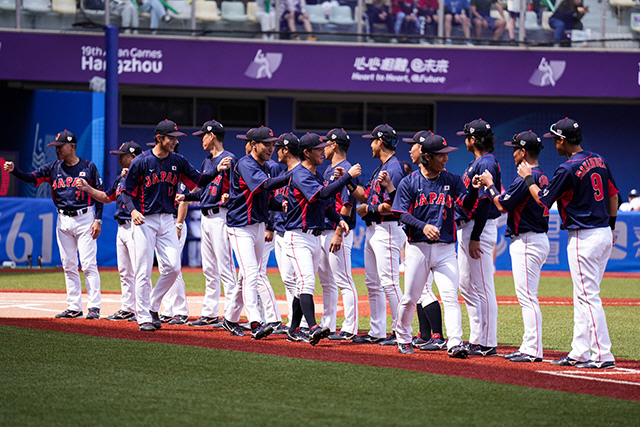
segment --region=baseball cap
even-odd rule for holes
[[[507,141],[503,143],[506,146],[518,148],[531,149],[539,150],[543,148],[542,142],[540,137],[535,133],[530,130],[530,131],[521,132],[514,135],[511,141]]]
[[[155,128],[155,135],[165,135],[177,137],[180,136],[186,136],[186,134],[179,131],[176,123],[170,120],[166,119],[157,124]]]
[[[423,131],[419,131],[411,138],[402,138],[402,141],[410,144],[411,145],[418,143],[416,144],[422,144],[429,136],[433,135],[433,131],[427,131],[421,130]]]
[[[397,145],[397,133],[392,127],[387,124],[382,124],[375,127],[371,134],[364,135],[361,137],[368,139],[382,139],[385,143],[387,145],[394,147]]]
[[[142,149],[138,144],[132,141],[122,143],[118,149],[110,151],[110,154],[117,155],[129,154],[138,155],[142,153]]]
[[[273,130],[268,127],[262,126],[258,128],[252,128],[244,135],[239,135],[235,136],[239,139],[242,139],[247,141],[268,142],[272,142],[278,140],[274,136]]]
[[[492,134],[492,130],[489,123],[480,118],[481,119],[474,120],[468,123],[466,123],[463,130],[457,132],[457,136],[482,136]]]
[[[635,189],[633,189],[629,192],[628,197],[638,197],[639,194],[637,190]]]
[[[65,144],[66,143],[77,143],[77,140],[73,133],[65,129],[62,132],[58,133],[54,141],[50,143],[46,144],[49,146],[61,146]]]
[[[200,130],[192,133],[193,136],[199,136],[203,135],[207,133],[221,133],[225,132],[222,124],[214,120],[204,122]]]
[[[334,128],[327,133],[324,137],[322,136],[320,137],[322,141],[328,141],[335,142],[338,144],[347,148],[350,146],[350,138],[348,134],[344,129],[340,128]]]
[[[306,149],[318,148],[322,148],[331,144],[323,142],[321,138],[318,134],[314,133],[307,133],[301,137],[299,141],[299,148],[300,152]]]
[[[297,150],[300,142],[298,138],[295,134],[291,133],[282,133],[278,138],[276,142],[276,146],[285,147],[291,150]]]
[[[582,135],[582,131],[578,124],[575,120],[566,117],[558,121],[551,125],[550,132],[543,134],[544,138],[553,138],[557,137],[564,138],[573,137]]]
[[[458,148],[449,146],[447,142],[444,137],[434,134],[430,134],[421,144],[421,153],[437,154],[441,154],[448,153],[453,151],[458,150]]]

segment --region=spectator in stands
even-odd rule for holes
[[[638,191],[636,189],[632,189],[628,195],[628,201],[623,203],[619,207],[619,211],[627,212],[636,210],[640,210],[640,199]]]
[[[274,34],[268,34],[268,32],[276,31],[277,25],[275,6],[271,0],[256,0],[256,17],[259,21],[261,26],[262,36],[263,40],[271,40],[274,38]]]
[[[420,22],[421,27],[420,34],[425,35],[427,26],[436,26],[437,28],[438,18],[437,14],[439,7],[438,0],[418,0],[418,15]]]
[[[508,33],[510,41],[512,45],[517,45],[517,41],[515,39],[515,25],[520,16],[520,0],[507,0],[507,8],[509,19],[507,26]],[[519,29],[519,31],[523,33],[523,39],[526,38],[525,27]]]
[[[384,23],[388,34],[395,34],[395,30],[394,26],[395,18],[391,11],[391,0],[366,0],[366,9],[365,13],[367,18],[368,27],[367,30],[368,35],[372,33],[373,24],[378,23]],[[392,37],[391,42],[397,42],[397,39],[393,38]]]
[[[121,16],[121,26],[128,33],[132,32],[136,33],[139,26],[139,18],[138,5],[141,12],[150,12],[151,17],[150,22],[150,28],[154,30],[158,28],[160,20],[169,21],[170,17],[167,13],[162,3],[158,0],[147,0],[143,3],[137,5],[129,0],[119,1],[121,0],[110,0],[109,4],[110,12]],[[84,5],[86,9],[93,10],[104,10],[105,5],[103,0],[84,0]]]
[[[469,6],[468,0],[445,0],[444,7],[445,20],[444,24],[445,42],[447,44],[452,44],[451,36],[452,26],[462,26],[463,34],[467,40],[467,44],[472,44],[470,40],[470,35],[471,21],[468,16]]]
[[[481,39],[482,29],[489,29],[493,31],[493,40],[496,41],[500,39],[504,32],[507,20],[494,18],[490,16],[491,6],[495,5],[496,9],[503,18],[505,16],[504,11],[498,0],[471,0],[470,4],[470,8],[477,39]]]
[[[549,20],[550,27],[554,29],[554,41],[559,42],[560,46],[570,46],[570,31],[575,28],[580,30],[582,27],[581,18],[588,12],[588,8],[584,7],[583,0],[563,0]]]
[[[137,0],[139,5],[139,10],[142,12],[146,12],[150,14],[150,29],[154,32],[158,29],[160,20],[165,22],[169,22],[171,18],[166,9],[163,3],[159,0]]]
[[[306,32],[308,33],[307,40],[317,40],[317,38],[312,35],[312,28],[306,8],[306,0],[285,0],[285,9],[283,15],[283,19],[287,21],[289,30],[294,34],[296,31],[296,23],[302,23]],[[300,40],[300,35],[294,35],[293,40]]]
[[[395,33],[398,35],[412,35],[425,34],[426,26],[437,22],[437,18],[438,0],[417,0],[417,4],[415,0],[394,0],[392,4],[392,12],[395,17]]]

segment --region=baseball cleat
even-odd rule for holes
[[[330,334],[330,330],[327,326],[323,328],[318,325],[315,325],[311,330],[309,336],[309,343],[313,346],[315,346],[320,340],[329,336]]]
[[[357,337],[352,340],[353,343],[362,344],[374,344],[382,342],[386,338],[380,338],[374,337],[368,334],[368,333],[360,337]]]
[[[188,325],[191,326],[198,326],[196,327],[205,326],[211,326],[216,323],[218,323],[218,317],[211,317],[201,316],[201,317],[194,321],[189,322]]]
[[[79,318],[83,316],[83,311],[65,310],[64,312],[60,313],[55,316],[57,318]]]
[[[567,356],[565,356],[565,357],[559,360],[555,360],[550,362],[551,365],[562,366],[574,366],[578,363],[580,363],[580,362]]]
[[[271,325],[261,326],[263,325],[258,324],[257,326],[252,329],[251,335],[251,339],[259,340],[268,336],[272,333],[274,329]]]
[[[161,329],[161,320],[158,314],[158,312],[153,311],[149,311],[150,314],[152,318],[152,320],[151,324],[157,329]]]
[[[168,324],[173,325],[180,325],[187,324],[188,320],[188,316],[184,315],[175,315],[168,323]]]
[[[284,334],[287,332],[287,327],[280,322],[273,322],[268,324],[273,328],[273,332],[271,333],[279,335]]]
[[[152,324],[151,322],[146,322],[139,325],[139,329],[140,331],[151,332],[155,331],[156,329]]]
[[[135,314],[133,312],[123,311],[125,310],[120,310],[118,311],[112,315],[107,317],[107,320],[128,320],[132,318],[135,318]]]
[[[385,346],[389,346],[396,345],[397,343],[396,336],[395,332],[392,332],[388,337],[380,342],[379,341],[379,345]]]
[[[514,357],[518,357],[524,355],[518,350],[511,353],[503,355],[502,357],[506,359],[510,359]]]
[[[236,336],[246,336],[246,332],[245,334],[242,329],[239,327],[238,323],[228,321],[227,319],[224,319],[223,324],[223,328],[228,331],[229,331],[231,335]]]
[[[400,354],[414,354],[414,351],[411,343],[398,343],[397,346],[398,346],[398,350]]]
[[[448,349],[447,354],[452,358],[466,359],[468,355],[468,351],[467,350],[464,346],[458,345]]]
[[[127,321],[132,322],[137,322],[137,319],[135,315],[134,316],[127,319]]]
[[[479,345],[475,345],[471,344],[468,349],[468,355],[487,356],[497,355],[497,351],[495,347],[490,347]]]
[[[86,317],[86,319],[99,319],[100,317],[100,309],[96,307],[93,307],[88,309],[88,313]]]
[[[160,315],[159,318],[162,324],[163,323],[168,323],[175,317],[171,316],[165,315]]]
[[[286,334],[286,340],[290,342],[303,342],[308,343],[309,341],[308,335],[302,332],[298,329],[298,330],[291,332],[289,329]]]
[[[508,360],[512,362],[542,362],[542,358],[540,358],[522,353],[521,355],[510,358]]]
[[[420,348],[428,342],[428,341],[425,340],[419,335],[415,337],[413,337],[412,342],[412,346],[415,348]]]
[[[445,350],[446,348],[447,341],[441,338],[431,338],[419,349],[422,351],[432,351]]]
[[[575,364],[575,367],[579,368],[596,369],[600,369],[615,368],[615,362],[613,361],[604,361],[600,362],[592,360]]]
[[[342,341],[351,340],[357,337],[355,336],[357,335],[349,333],[345,331],[341,331],[341,332],[329,335],[329,340],[335,340]]]

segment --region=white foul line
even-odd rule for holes
[[[612,383],[624,384],[636,386],[640,386],[640,383],[636,382],[632,382],[612,379],[598,378],[583,376],[585,374],[619,374],[623,372],[591,372],[591,371],[585,373],[572,371],[537,371],[535,372],[546,374],[570,378],[573,378],[589,380]],[[628,370],[626,371],[634,371],[632,372],[624,372],[625,373],[638,373],[638,371]]]

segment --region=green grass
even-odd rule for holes
[[[640,307],[605,307],[612,344],[614,357],[640,360],[640,323],[628,319],[640,319]],[[542,306],[543,324],[543,344],[545,349],[569,352],[573,329],[573,306]],[[63,272],[47,273],[19,273],[1,272],[0,277],[0,289],[65,289]],[[521,311],[518,305],[500,305],[499,310],[498,340],[501,345],[520,346],[523,331]],[[603,280],[601,296],[607,298],[640,298],[640,279],[614,279],[608,278]],[[543,277],[540,285],[539,296],[572,297],[571,279],[567,277]],[[204,293],[204,279],[201,273],[183,273],[188,292]],[[119,281],[117,272],[101,272],[102,290],[119,291]],[[496,276],[496,294],[515,296],[512,278]],[[284,295],[284,286],[278,274],[270,274],[269,277],[276,295]],[[360,298],[366,300],[367,291],[364,282],[364,275],[359,274],[354,277]],[[465,307],[462,305],[464,338],[468,337],[469,325]],[[363,315],[358,322],[361,330],[368,330],[369,318]],[[414,333],[418,331],[417,316],[413,323]],[[388,330],[392,329],[390,315],[388,321]],[[318,296],[323,292],[318,284],[317,289]],[[153,277],[154,283],[158,275],[154,273]]]
[[[640,403],[591,396],[544,390],[394,369],[315,361],[274,356],[157,343],[141,342],[0,326],[0,364],[2,371],[0,393],[0,425],[148,425],[153,426],[186,425],[278,425],[282,426],[319,425],[421,425],[432,422],[459,425],[478,422],[484,426],[503,425],[626,425],[640,412]]]

